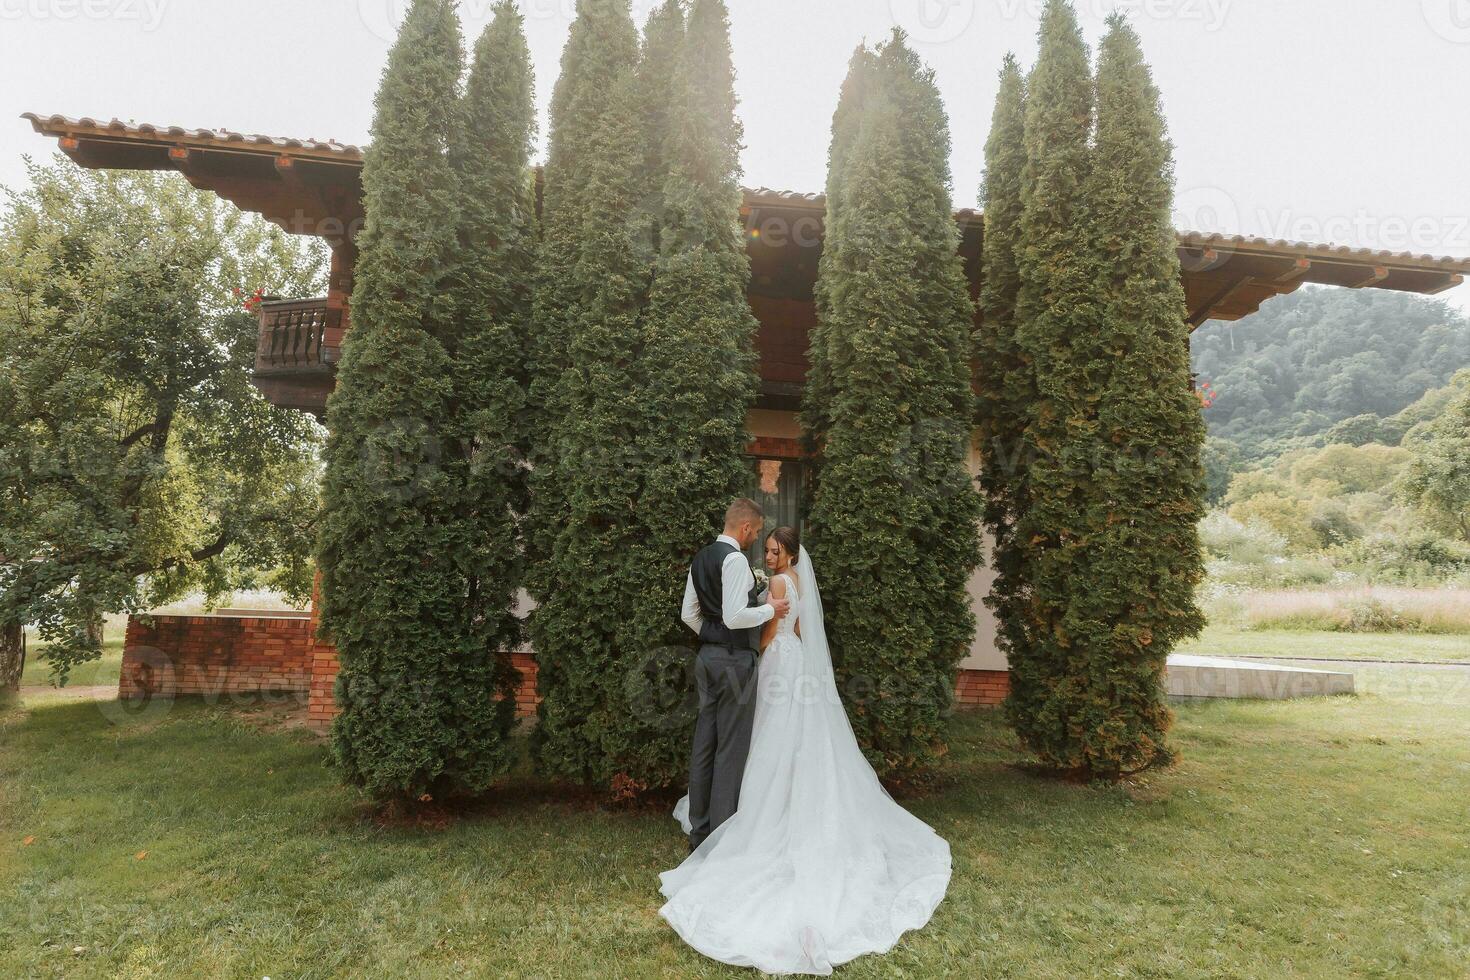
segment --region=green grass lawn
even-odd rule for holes
[[[1228,656],[1252,655],[1257,656],[1329,658],[1347,660],[1395,660],[1432,662],[1455,661],[1470,662],[1470,634],[1355,633],[1285,630],[1247,630],[1225,627],[1208,627],[1199,638],[1180,647],[1178,652],[1203,655]]]
[[[117,724],[108,706],[45,696],[0,717],[0,976],[629,976],[739,976],[687,949],[659,919],[656,874],[681,860],[684,843],[664,810],[606,810],[518,775],[478,811],[434,826],[375,821],[359,797],[337,785],[320,740],[269,721],[273,714],[180,703],[164,716]],[[1364,685],[1364,696],[1291,702],[1214,702],[1181,706],[1177,730],[1181,764],[1123,787],[1074,785],[1040,779],[1015,767],[1017,747],[994,711],[960,715],[938,792],[906,803],[953,843],[955,878],[932,923],[885,958],[863,958],[838,971],[846,977],[1463,977],[1470,966],[1470,849],[1465,807],[1470,776],[1470,671],[1374,667],[1406,682]]]
[[[71,673],[67,686],[116,685],[119,680],[123,649],[123,637],[119,635],[114,639],[104,639],[101,658],[76,667]],[[28,651],[27,661],[21,677],[21,686],[42,686],[51,684],[51,667],[40,657],[44,647],[32,639]]]

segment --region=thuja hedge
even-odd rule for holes
[[[744,295],[749,274],[739,223],[738,141],[726,10],[721,0],[696,0],[687,14],[672,0],[653,12],[641,48],[625,3],[580,3],[553,98],[537,328],[536,388],[544,422],[533,478],[533,588],[540,605],[531,617],[541,701],[534,745],[543,772],[628,792],[685,780],[692,710],[686,674],[693,640],[676,616],[688,560],[716,531],[723,508],[744,483],[745,416],[755,394],[753,318]]]
[[[323,516],[318,546],[322,633],[340,652],[333,751],[346,778],[379,796],[407,798],[482,790],[509,764],[515,676],[498,654],[519,642],[519,626],[510,609],[519,580],[517,508],[521,481],[518,457],[524,378],[500,353],[524,334],[528,298],[521,287],[531,226],[524,182],[532,116],[528,57],[517,13],[502,3],[478,48],[463,100],[459,88],[464,58],[454,5],[446,0],[415,0],[382,77],[363,179],[368,222],[360,238],[352,304],[353,320],[329,405]]]
[[[974,625],[966,585],[977,562],[979,502],[966,465],[972,418],[968,344],[974,314],[960,262],[949,185],[947,124],[933,78],[898,32],[874,52],[855,55],[834,124],[825,247],[818,283],[821,324],[811,352],[813,374],[821,382],[807,391],[802,418],[818,454],[808,538],[821,574],[837,674],[857,737],[880,775],[903,778],[921,773],[942,751],[956,668],[972,637]]]
[[[1203,622],[1192,596],[1203,569],[1195,528],[1203,507],[1202,418],[1189,383],[1184,305],[1169,213],[1173,170],[1158,99],[1134,35],[1121,17],[1111,18],[1095,79],[1073,11],[1064,0],[1051,0],[1044,12],[1038,61],[1027,83],[1020,216],[1013,245],[1019,276],[1014,313],[1014,350],[1035,380],[1035,393],[1021,427],[1020,478],[991,496],[1007,509],[990,514],[1004,533],[1006,586],[997,605],[1012,670],[1008,715],[1025,744],[1048,765],[1106,779],[1172,758],[1165,738],[1171,719],[1162,688],[1166,655],[1179,639],[1197,632]],[[1006,170],[1017,151],[1011,126],[1008,147],[990,156]],[[985,341],[988,349],[1005,357],[1009,335]],[[1005,323],[1005,297],[996,296],[999,316]]]

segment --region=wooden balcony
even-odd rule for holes
[[[296,300],[268,300],[261,303],[258,313],[259,327],[253,382],[267,400],[276,406],[310,412],[319,418],[323,417],[327,396],[333,388],[343,329],[342,310],[332,308],[326,297]]]

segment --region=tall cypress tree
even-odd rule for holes
[[[534,250],[534,203],[529,162],[534,126],[533,80],[521,16],[512,3],[504,0],[477,42],[461,108],[461,121],[450,141],[450,160],[459,180],[460,236],[458,261],[446,285],[458,329],[451,342],[453,390],[449,443],[445,447],[445,465],[460,495],[447,556],[454,562],[464,600],[454,626],[465,644],[457,664],[461,672],[454,694],[461,731],[461,750],[479,754],[487,778],[509,764],[509,736],[515,720],[515,691],[519,676],[503,655],[522,643],[522,630],[513,608],[522,576],[518,515],[524,506],[525,367],[522,355],[528,335]]]
[[[572,342],[580,320],[600,303],[613,307],[634,305],[647,279],[625,225],[630,201],[643,202],[641,168],[635,159],[639,128],[631,88],[638,59],[638,38],[623,0],[579,0],[551,100],[548,152],[544,174],[532,333],[527,345],[529,371],[527,424],[538,437],[527,445],[531,493],[525,531],[528,560],[527,588],[543,604],[557,588],[555,545],[566,524],[567,502],[561,474],[577,469],[560,444],[560,430],[574,393]],[[557,667],[547,656],[538,665],[543,683]],[[537,616],[531,616],[531,630],[538,634]],[[603,270],[616,273],[603,281]]]
[[[870,62],[855,58],[854,71],[869,71],[856,119],[840,119],[832,159],[841,172],[830,173],[826,246],[839,258],[820,271],[826,344],[812,346],[813,367],[826,379],[822,391],[809,393],[805,417],[826,428],[812,434],[822,449],[822,466],[810,512],[812,550],[823,572],[837,668],[855,731],[879,774],[903,777],[921,772],[943,749],[944,726],[957,664],[974,632],[966,585],[978,559],[979,503],[966,464],[973,408],[970,388],[969,343],[973,311],[959,257],[949,186],[947,121],[932,77],[896,30]]]
[[[545,439],[533,476],[534,531],[541,565],[532,578],[539,604],[531,619],[541,697],[535,747],[542,768],[550,774],[606,784],[619,772],[615,756],[622,739],[624,700],[614,694],[641,632],[633,619],[650,581],[637,559],[645,529],[640,517],[641,465],[636,449],[646,419],[641,371],[640,328],[651,275],[650,257],[635,215],[649,196],[637,75],[638,38],[625,1],[580,0],[554,95],[543,217],[542,287],[537,296],[538,385],[545,393],[540,409]]]
[[[1023,179],[1026,164],[1025,129],[1025,82],[1014,56],[1005,56],[990,132],[985,148],[986,170],[980,196],[984,212],[984,247],[982,259],[981,321],[976,331],[977,430],[982,466],[979,480],[985,495],[985,522],[992,536],[992,565],[996,576],[986,601],[997,617],[999,646],[1013,658],[1027,648],[1024,611],[1025,579],[1020,563],[1023,553],[1013,535],[1017,520],[1025,508],[1025,434],[1036,391],[1033,365],[1018,342],[1016,310],[1021,286],[1019,252],[1022,241]]]
[[[1099,50],[1094,161],[1087,187],[1096,249],[1107,258],[1100,290],[1101,310],[1092,363],[1086,366],[1094,400],[1078,413],[1095,427],[1097,469],[1086,487],[1088,504],[1073,523],[1079,539],[1069,566],[1075,597],[1063,626],[1078,649],[1070,752],[1056,760],[1107,777],[1171,757],[1164,738],[1172,719],[1163,684],[1166,658],[1178,640],[1198,634],[1204,623],[1193,596],[1204,571],[1196,526],[1203,513],[1204,482],[1200,459],[1205,433],[1199,402],[1190,390],[1189,333],[1171,212],[1174,164],[1158,95],[1135,33],[1122,15],[1114,14]]]
[[[567,357],[555,370],[555,452],[536,481],[533,506],[552,533],[533,625],[543,696],[536,746],[544,769],[553,774],[630,789],[675,784],[687,774],[687,713],[669,680],[688,659],[675,651],[688,642],[668,612],[677,605],[689,556],[707,540],[723,508],[744,483],[745,415],[755,391],[752,318],[745,299],[748,268],[739,226],[738,149],[727,16],[720,0],[696,0],[686,21],[680,4],[670,0],[652,14],[637,62],[630,55],[637,40],[623,7],[589,3],[580,8],[554,102],[552,158],[546,173],[545,272],[554,280],[538,299],[538,320],[564,332]]]
[[[1073,525],[1089,502],[1072,468],[1075,454],[1093,444],[1095,429],[1086,419],[1090,381],[1085,372],[1091,358],[1088,347],[1098,327],[1096,295],[1101,282],[1087,229],[1091,221],[1084,189],[1089,174],[1093,92],[1088,52],[1071,6],[1064,0],[1049,0],[1042,17],[1038,58],[1027,84],[1019,260],[1020,283],[1016,304],[1016,336],[1022,355],[1032,362],[1038,389],[1027,420],[1025,446],[1027,500],[1011,534],[1017,546],[1016,566],[1025,577],[1024,648],[1011,650],[1008,716],[1025,744],[1045,760],[1062,764],[1073,728],[1073,700],[1080,663],[1074,663],[1075,645],[1064,624],[1076,584],[1066,564],[1079,539]]]
[[[852,55],[833,118],[825,196],[826,204],[824,239],[814,296],[817,318],[809,338],[809,369],[804,382],[801,421],[808,457],[809,480],[813,490],[820,481],[823,452],[821,437],[831,425],[827,412],[834,406],[829,368],[838,358],[834,346],[845,339],[828,325],[834,321],[830,286],[845,279],[852,271],[846,246],[853,236],[842,232],[841,224],[849,213],[843,204],[849,156],[861,130],[867,104],[875,85],[876,55],[864,45],[859,45]]]
[[[652,96],[667,105],[662,128],[650,134],[662,146],[658,254],[643,329],[646,384],[638,459],[644,470],[640,513],[647,529],[639,555],[648,582],[631,614],[633,650],[661,654],[633,660],[621,688],[623,729],[609,753],[625,771],[650,784],[674,784],[687,777],[689,728],[692,718],[675,709],[691,636],[669,613],[680,601],[690,557],[712,538],[731,499],[739,494],[748,480],[746,415],[758,389],[753,343],[756,324],[745,294],[750,274],[740,221],[739,153],[743,129],[737,119],[727,11],[723,0],[694,0],[673,62],[672,88]],[[658,689],[639,683],[634,669],[665,678]],[[649,44],[644,60],[660,56]]]
[[[360,238],[352,321],[329,406],[323,517],[318,549],[322,596],[321,629],[336,645],[342,662],[335,695],[341,710],[334,728],[334,752],[346,778],[381,796],[416,796],[423,792],[482,787],[499,761],[495,736],[483,725],[486,705],[462,692],[466,681],[485,677],[461,628],[465,592],[450,554],[462,539],[461,490],[444,453],[453,440],[453,365],[445,346],[459,329],[448,305],[439,301],[446,277],[458,259],[459,184],[447,158],[449,135],[459,120],[458,85],[463,59],[457,18],[449,0],[415,0],[391,53],[377,99],[373,135],[362,173],[368,222]]]
[[[654,8],[645,24],[636,75],[643,141],[643,174],[647,192],[628,219],[637,223],[641,243],[647,250],[647,258],[651,265],[656,259],[660,245],[661,227],[665,218],[665,186],[668,174],[668,139],[674,111],[674,101],[678,95],[676,75],[685,38],[686,18],[681,0],[666,0],[659,6]]]
[[[1043,18],[1041,53],[1029,84],[1017,340],[1035,366],[1037,395],[1027,429],[1029,464],[1024,511],[1014,527],[1026,586],[1026,649],[1013,655],[1009,715],[1027,746],[1050,765],[1106,779],[1169,757],[1163,738],[1170,720],[1160,684],[1167,652],[1176,640],[1200,627],[1191,594],[1201,571],[1194,525],[1199,517],[1201,420],[1188,388],[1187,340],[1177,262],[1168,222],[1172,172],[1157,97],[1131,32],[1115,18],[1099,62],[1095,146],[1091,149],[1094,87],[1088,73],[1086,49],[1068,3],[1051,0]]]

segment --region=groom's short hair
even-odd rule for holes
[[[733,527],[748,520],[761,525],[764,520],[764,511],[757,502],[749,498],[742,497],[734,500],[727,509],[725,516],[725,527]]]

